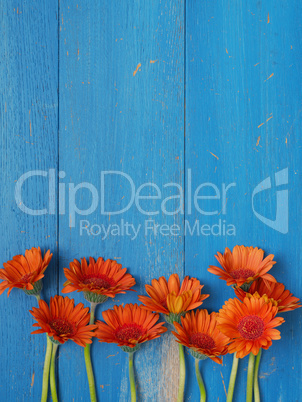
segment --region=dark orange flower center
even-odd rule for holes
[[[71,323],[64,319],[60,318],[55,318],[49,322],[50,327],[55,331],[57,335],[68,335],[72,334],[74,330],[74,326]]]
[[[92,275],[87,275],[83,280],[82,282],[87,285],[90,285],[95,288],[102,288],[107,289],[115,286],[117,284],[116,283],[113,279],[108,277],[109,276],[103,275],[94,276]]]
[[[250,269],[246,269],[243,268],[235,270],[231,272],[230,273],[230,274],[235,280],[243,278],[244,279],[249,279],[247,278],[252,277],[256,274]]]
[[[191,335],[190,339],[190,343],[195,346],[201,349],[212,349],[215,347],[215,343],[212,337],[206,334],[202,333],[195,333]]]
[[[25,283],[29,283],[31,279],[33,274],[31,273],[29,273],[25,275],[21,278],[21,281]]]
[[[141,326],[134,323],[130,323],[132,324],[125,324],[117,329],[115,333],[116,338],[121,341],[127,341],[132,339],[137,340],[142,336],[144,332],[142,327]]]
[[[166,301],[167,298],[166,297],[160,301],[160,304],[165,308],[167,308],[167,299]]]
[[[253,340],[258,338],[263,334],[264,330],[264,324],[263,320],[259,317],[254,315],[250,315],[250,316],[243,317],[240,321],[237,328],[241,336],[246,339]]]

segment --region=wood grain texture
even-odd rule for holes
[[[57,238],[56,215],[29,216],[24,213],[17,206],[14,196],[15,185],[20,176],[31,170],[46,170],[56,167],[58,156],[57,140],[58,104],[58,65],[57,4],[56,0],[48,3],[13,1],[1,1],[1,24],[0,65],[1,104],[0,121],[1,133],[0,220],[1,224],[0,245],[1,264],[17,254],[23,254],[27,248],[40,246],[42,250],[52,249],[54,256],[45,276],[47,281],[44,292],[46,299],[57,292],[56,250]],[[31,335],[33,320],[28,310],[37,305],[36,299],[18,290],[13,290],[8,299],[5,292],[0,299],[0,313],[1,317],[0,332],[0,401],[18,401],[39,400],[41,393],[42,373],[46,343],[43,335]],[[32,177],[23,184],[22,193],[24,204],[31,208],[48,208],[48,183],[46,178]]]
[[[133,2],[117,1],[112,3],[84,1],[76,3],[64,1],[60,7],[60,168],[66,173],[66,179],[60,181],[76,183],[87,182],[93,184],[102,198],[101,171],[120,171],[129,175],[133,181],[136,189],[144,183],[154,182],[167,197],[176,190],[162,187],[165,183],[174,182],[183,184],[184,115],[183,111],[184,93],[184,10],[182,1],[152,1]],[[173,237],[156,235],[144,231],[145,220],[151,219],[161,224],[179,224],[182,230],[183,215],[172,216],[141,214],[134,205],[125,213],[118,215],[101,215],[99,200],[97,210],[88,216],[76,216],[74,229],[69,227],[70,218],[68,214],[60,216],[60,287],[64,281],[63,269],[72,259],[92,256],[116,259],[136,277],[138,294],[144,293],[144,285],[151,282],[152,278],[177,272],[183,276],[183,239],[181,235]],[[135,355],[135,367],[137,375],[139,396],[144,400],[154,400],[160,395],[167,394],[162,400],[171,400],[171,394],[177,383],[177,377],[169,375],[177,357],[177,349],[169,364],[159,364],[159,356],[169,354],[169,341],[164,337],[147,344]],[[117,400],[124,401],[129,400],[128,372],[126,356],[117,346],[94,342],[92,350],[98,396],[105,401]],[[87,398],[88,386],[85,374],[82,348],[69,344],[60,349],[59,368],[66,378],[60,377],[60,392],[62,400],[69,401],[71,396],[77,401]],[[114,211],[127,206],[130,199],[130,186],[127,180],[117,175],[112,175],[105,178],[105,208]],[[80,220],[89,220],[89,225],[121,225],[121,219],[136,226],[143,225],[139,234],[135,240],[126,235],[104,237],[102,233],[97,236],[80,233]],[[101,310],[112,307],[114,303],[137,302],[137,295],[130,292],[98,307],[96,315],[101,320]],[[76,202],[79,208],[85,209],[91,205],[92,198],[88,189],[78,190]],[[141,207],[147,211],[160,210],[160,200],[141,201]],[[141,194],[155,194],[155,190],[147,186]],[[177,199],[166,206],[172,211],[176,208]],[[77,302],[84,300],[81,294],[71,294]]]
[[[299,130],[301,126],[301,77],[299,66],[301,62],[301,24],[298,16],[302,14],[300,2],[265,1],[239,2],[222,1],[218,8],[216,2],[198,2],[187,0],[186,16],[186,168],[192,168],[193,188],[202,183],[212,182],[221,190],[222,184],[237,183],[227,193],[226,213],[223,215],[221,200],[200,201],[206,211],[218,211],[219,215],[205,216],[195,213],[187,217],[192,222],[198,219],[211,225],[218,223],[219,219],[236,227],[236,236],[202,236],[186,237],[186,273],[203,278],[211,297],[203,305],[217,311],[225,300],[233,296],[232,288],[227,289],[224,283],[207,271],[209,264],[216,264],[214,253],[237,244],[259,246],[269,253],[273,253],[277,262],[272,271],[274,276],[295,294],[301,295],[301,277],[298,272],[301,265],[301,254],[299,250],[301,242],[301,209],[298,196],[301,185],[300,159],[301,151],[301,140]],[[282,338],[263,354],[260,370],[262,396],[264,401],[297,401],[301,392],[301,385],[295,380],[301,377],[300,355],[297,348],[301,329],[301,312],[297,310],[292,313],[284,313],[286,324],[281,327]],[[257,219],[252,210],[252,193],[257,184],[271,175],[273,188],[255,197],[255,209],[268,218],[275,220],[277,186],[273,174],[288,167],[289,181],[288,187],[289,195],[289,232],[285,235],[273,230]],[[222,367],[208,361],[201,365],[211,400],[225,400],[223,380],[227,386],[230,373],[231,356],[227,356]],[[197,400],[197,388],[194,380],[192,359],[187,391],[190,399]],[[242,401],[245,390],[246,372],[241,371],[236,392],[236,400]],[[213,195],[213,190],[208,188],[203,191],[203,195]],[[247,363],[246,358],[239,366],[246,369]]]

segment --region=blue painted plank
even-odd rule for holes
[[[199,2],[188,0],[186,10],[186,169],[192,169],[192,198],[196,188],[203,183],[213,183],[217,188],[204,187],[199,195],[215,195],[218,189],[220,198],[199,201],[202,211],[215,213],[208,216],[197,211],[193,204],[191,216],[187,213],[186,218],[192,226],[196,220],[213,228],[214,234],[209,234],[209,229],[199,235],[186,236],[185,247],[186,274],[196,275],[204,281],[211,296],[203,305],[216,312],[228,298],[233,297],[233,290],[207,271],[209,264],[215,264],[214,253],[237,244],[257,246],[274,255],[277,263],[272,270],[273,275],[296,295],[301,297],[302,284],[299,269],[301,265],[301,210],[298,191],[301,187],[301,164],[300,160],[301,144],[299,128],[301,124],[301,20],[301,5],[299,1],[235,2],[222,2],[218,8],[215,2]],[[264,401],[295,401],[301,398],[301,371],[299,342],[301,338],[301,311],[285,314],[286,323],[281,327],[282,341],[276,341],[270,349],[264,353],[260,369],[261,391]],[[210,400],[225,400],[224,384],[228,384],[232,360],[231,356],[227,356],[222,367],[208,361],[201,365]],[[198,400],[198,390],[192,368],[187,386],[188,397],[192,400]],[[257,185],[267,177],[271,178],[272,188],[254,195],[254,208],[259,218],[253,212],[253,192]],[[235,399],[241,401],[245,391],[246,371],[239,376]],[[219,234],[218,223],[236,226],[235,236]],[[223,183],[236,185],[228,189],[225,206],[223,201],[222,190]],[[278,186],[278,178],[285,175],[288,168],[288,184]],[[276,220],[275,229],[264,224],[264,218]],[[278,195],[281,214],[276,217]],[[286,192],[279,193],[283,190],[289,193],[288,209],[286,205]],[[288,233],[286,227],[287,212],[289,216]],[[239,365],[246,369],[246,359]],[[186,206],[190,200],[187,192]],[[190,179],[187,172],[186,183]]]
[[[59,181],[66,185],[73,182],[76,187],[83,182],[89,183],[90,188],[78,189],[76,196],[76,205],[81,210],[97,208],[86,215],[72,213],[70,201],[72,194],[66,195],[66,213],[60,217],[60,287],[64,282],[63,267],[67,267],[71,259],[92,256],[116,259],[136,277],[138,294],[144,293],[144,284],[150,282],[152,278],[177,272],[183,275],[183,215],[163,215],[160,210],[161,199],[141,200],[139,206],[148,213],[140,212],[134,203],[126,209],[131,199],[131,179],[136,190],[144,183],[152,182],[159,187],[165,198],[178,192],[175,188],[163,187],[165,183],[174,182],[183,185],[184,109],[184,8],[183,1],[169,1],[164,3],[156,0],[150,5],[149,1],[135,2],[62,2],[60,8],[60,169],[67,175]],[[138,392],[142,400],[171,400],[175,396],[177,385],[177,347],[174,340],[167,336],[146,345],[134,356],[138,380]],[[98,396],[105,401],[117,400],[124,401],[129,400],[128,371],[126,357],[116,346],[94,342],[92,350]],[[59,359],[60,379],[60,393],[62,400],[88,400],[88,390],[82,349],[72,344],[62,346]],[[146,220],[152,220],[160,224],[177,224],[180,228],[179,235],[173,237],[154,234],[154,230],[145,230]],[[111,233],[107,237],[103,230],[111,225],[123,225],[123,221],[141,229],[136,239],[129,228],[130,235]],[[110,307],[115,303],[137,302],[137,294],[128,293],[108,302],[97,309],[97,317],[101,320],[101,311]],[[159,191],[156,187],[146,186],[140,195],[156,195]],[[127,177],[116,174],[105,174],[104,192],[101,186],[101,173],[106,171],[123,172]],[[167,210],[174,211],[180,200],[172,200],[167,203]],[[83,301],[82,294],[71,294],[77,302]],[[103,198],[105,211],[111,211],[110,215],[101,212]],[[123,208],[128,210],[119,214],[112,213]],[[87,233],[85,226],[94,233]]]
[[[1,97],[0,125],[1,131],[0,220],[1,224],[0,245],[1,264],[17,254],[23,254],[27,248],[40,246],[43,251],[49,249],[55,254],[45,274],[46,280],[44,294],[47,299],[57,291],[56,250],[57,245],[56,214],[33,216],[26,214],[19,209],[14,196],[15,186],[20,177],[29,171],[36,170],[47,171],[56,168],[57,163],[58,71],[57,1],[47,2],[8,1],[2,1],[0,7],[1,23],[0,27],[1,35],[0,53],[1,65],[0,75]],[[35,298],[26,295],[20,290],[13,290],[7,299],[6,292],[0,296],[0,313],[1,317],[0,336],[0,401],[17,401],[40,400],[45,346],[45,336],[31,335],[33,321],[28,311],[37,304]],[[30,177],[22,186],[22,200],[26,206],[33,209],[48,208],[48,177]]]

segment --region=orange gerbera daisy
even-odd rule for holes
[[[174,324],[177,332],[173,331],[171,332],[178,338],[177,342],[189,348],[191,353],[195,358],[204,359],[208,357],[217,363],[221,364],[222,360],[217,356],[225,355],[228,351],[229,338],[218,330],[216,318],[218,314],[214,312],[209,314],[207,310],[197,310],[196,312],[192,311],[186,314],[185,317],[181,317],[181,325],[175,322]]]
[[[102,315],[105,322],[97,321],[97,328],[95,335],[101,342],[116,343],[125,351],[129,352],[133,352],[137,350],[141,343],[160,337],[161,334],[167,331],[167,328],[163,326],[164,322],[157,323],[160,314],[155,314],[145,309],[140,305],[134,304],[127,304],[124,306],[114,306],[114,308],[103,312]]]
[[[2,294],[6,288],[8,290],[8,296],[13,288],[19,288],[24,290],[28,295],[38,295],[42,288],[42,281],[39,281],[44,277],[44,273],[52,257],[50,250],[47,251],[43,259],[42,257],[40,247],[34,248],[25,251],[25,256],[19,255],[14,256],[13,259],[3,264],[4,269],[0,269],[0,277],[3,281],[0,285],[0,294]]]
[[[167,282],[166,277],[161,277],[157,280],[153,278],[152,285],[145,285],[146,291],[150,297],[146,296],[139,296],[139,300],[144,304],[144,308],[147,310],[165,314],[167,321],[173,324],[174,321],[180,322],[180,316],[185,314],[188,311],[199,307],[209,295],[207,294],[201,294],[201,290],[204,286],[200,284],[200,281],[195,278],[189,278],[189,276],[185,277],[181,285],[178,274],[172,274]]]
[[[274,255],[270,254],[264,260],[264,251],[256,247],[234,246],[232,253],[229,248],[226,248],[223,255],[218,252],[216,258],[222,267],[222,269],[215,266],[209,266],[208,271],[218,276],[222,279],[226,281],[228,286],[233,285],[241,286],[245,284],[249,284],[261,276],[266,281],[276,282],[275,278],[271,275],[267,273],[277,261],[273,261]]]
[[[292,294],[289,290],[285,290],[285,286],[281,283],[267,282],[260,278],[254,282],[249,289],[248,293],[239,287],[235,288],[235,292],[238,298],[243,301],[245,297],[251,298],[252,296],[260,298],[261,297],[267,301],[265,302],[271,302],[273,305],[278,307],[278,312],[284,312],[293,310],[301,307],[299,299]]]
[[[96,303],[102,303],[109,297],[114,298],[116,294],[124,293],[136,284],[135,279],[130,274],[126,273],[127,269],[125,268],[122,269],[122,265],[113,260],[108,259],[104,262],[103,258],[98,258],[96,262],[92,257],[89,257],[89,265],[85,258],[81,259],[81,263],[75,259],[74,261],[70,263],[70,268],[64,268],[64,272],[67,280],[64,284],[64,287],[61,293],[67,293],[75,291],[84,291],[84,296],[88,301]]]
[[[81,346],[85,347],[88,344],[92,343],[91,337],[95,336],[93,330],[96,329],[96,325],[87,325],[90,319],[89,308],[84,308],[84,304],[80,303],[74,306],[74,300],[57,295],[50,299],[50,308],[44,300],[39,300],[39,308],[33,307],[33,311],[30,312],[37,322],[32,326],[42,328],[32,332],[32,334],[47,333],[53,342],[62,344],[70,339]]]
[[[279,331],[273,328],[282,324],[285,320],[280,317],[275,317],[279,309],[270,303],[266,303],[265,299],[252,297],[251,298],[245,297],[242,303],[239,299],[229,299],[220,311],[217,317],[218,325],[218,329],[231,339],[229,347],[229,353],[237,352],[236,357],[243,358],[251,352],[256,356],[261,348],[268,349],[271,345],[273,340],[277,340],[281,338]]]

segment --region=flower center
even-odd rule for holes
[[[31,278],[32,278],[32,273],[29,273],[25,275],[21,278],[21,281],[25,283],[29,283]]]
[[[166,297],[160,301],[160,304],[165,308],[167,308],[167,298]]]
[[[196,333],[192,334],[190,339],[190,343],[197,347],[201,349],[212,349],[215,347],[215,343],[212,337],[206,334],[202,333]]]
[[[96,288],[102,288],[107,289],[115,286],[116,284],[116,282],[111,278],[105,275],[91,276],[93,275],[88,275],[83,279],[83,283],[87,285],[91,285],[91,287]]]
[[[237,328],[241,336],[246,339],[253,340],[258,338],[263,334],[264,330],[264,324],[263,320],[259,317],[254,315],[250,315],[250,316],[243,317],[240,321]]]
[[[115,333],[116,338],[121,341],[127,341],[131,339],[138,340],[143,334],[143,328],[137,324],[133,323],[134,324],[125,324],[117,329]]]
[[[246,269],[240,268],[242,269],[237,269],[229,273],[235,279],[239,279],[243,278],[244,279],[249,279],[247,278],[252,277],[256,274],[250,269]]]
[[[72,334],[74,329],[72,324],[66,320],[61,318],[56,318],[49,322],[50,327],[58,334],[56,335],[68,335]]]

